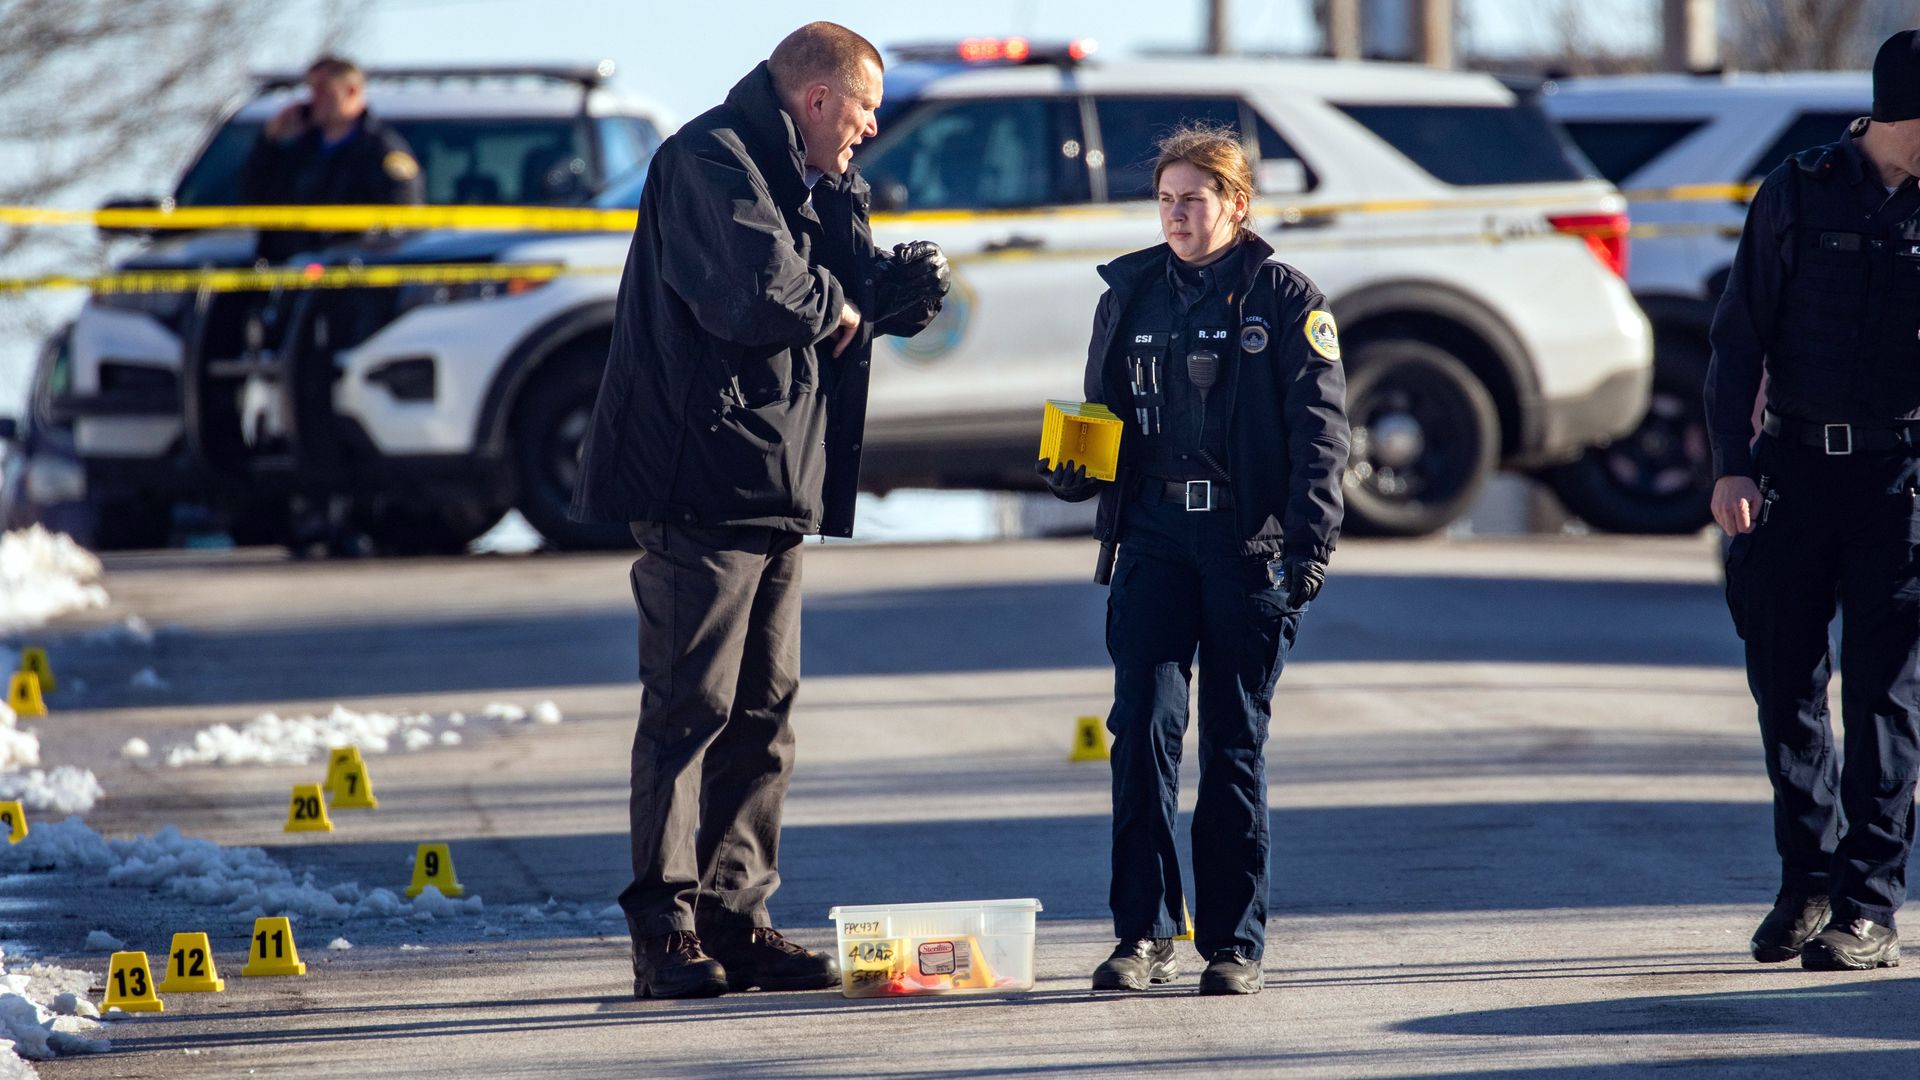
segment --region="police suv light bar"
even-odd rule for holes
[[[1047,64],[1072,67],[1096,52],[1097,44],[1092,38],[1054,44],[1035,44],[1022,37],[976,37],[953,42],[939,42],[889,47],[888,51],[900,62],[917,62],[1020,65],[1025,64]]]
[[[602,60],[596,63],[584,65],[490,65],[370,67],[362,69],[369,81],[432,81],[537,79],[576,85],[589,90],[603,86],[615,73],[613,60]],[[303,85],[307,72],[303,69],[298,71],[265,71],[252,74],[258,89],[262,92]]]

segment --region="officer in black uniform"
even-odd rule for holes
[[[1103,546],[1102,581],[1117,541],[1109,602],[1108,647],[1114,662],[1112,908],[1119,945],[1092,977],[1096,990],[1144,990],[1178,974],[1172,944],[1187,911],[1175,841],[1179,766],[1193,663],[1198,652],[1200,783],[1192,825],[1195,945],[1208,962],[1200,981],[1201,994],[1259,993],[1267,907],[1268,835],[1263,751],[1273,690],[1304,613],[1323,581],[1342,518],[1340,479],[1350,447],[1337,333],[1323,294],[1299,271],[1270,259],[1274,249],[1244,226],[1253,179],[1231,129],[1178,130],[1164,142],[1155,177],[1166,244],[1119,258],[1099,271],[1111,287],[1098,306],[1086,373],[1087,400],[1105,403],[1125,420],[1118,476],[1112,485],[1087,479],[1084,464],[1040,462],[1055,494],[1073,501],[1100,495],[1096,532]]]
[[[1905,897],[1905,872],[1915,826],[1915,782],[1920,769],[1920,319],[1920,31],[1903,31],[1882,45],[1873,68],[1874,112],[1851,125],[1838,142],[1797,154],[1766,177],[1755,197],[1711,334],[1713,353],[1706,393],[1717,480],[1712,511],[1731,539],[1727,553],[1727,598],[1746,656],[1774,793],[1775,838],[1782,865],[1781,892],[1749,944],[1756,961],[1777,963],[1797,956],[1810,969],[1870,969],[1899,961],[1895,916]],[[1833,658],[1828,629],[1837,605],[1842,614],[1844,747],[1836,760],[1827,705]],[[1766,406],[1757,442],[1751,417],[1765,367]]]
[[[313,62],[306,75],[308,99],[287,105],[266,124],[239,173],[242,202],[253,205],[412,205],[426,201],[420,167],[405,139],[367,111],[364,72],[350,61],[329,55]],[[262,231],[257,248],[257,257],[277,263],[297,253],[314,251],[346,236],[300,231]]]

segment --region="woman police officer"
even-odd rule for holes
[[[1180,761],[1192,667],[1198,651],[1200,782],[1192,824],[1195,945],[1208,962],[1199,982],[1201,994],[1246,994],[1261,990],[1269,849],[1263,753],[1273,689],[1308,603],[1319,592],[1343,517],[1340,481],[1350,447],[1337,333],[1323,294],[1246,226],[1253,185],[1247,157],[1231,129],[1186,125],[1163,140],[1153,176],[1165,243],[1126,255],[1099,269],[1109,288],[1098,303],[1085,378],[1086,398],[1110,406],[1126,423],[1115,481],[1089,480],[1084,464],[1038,462],[1053,493],[1072,502],[1100,496],[1095,535],[1103,543],[1099,580],[1111,582],[1106,642],[1116,670],[1111,715],[1114,819],[1110,903],[1120,944],[1092,975],[1095,990],[1142,990],[1177,976],[1173,945],[1186,909],[1174,836]]]

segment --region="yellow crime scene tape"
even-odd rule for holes
[[[247,206],[88,210],[0,206],[0,226],[33,227],[87,226],[134,231],[241,229],[264,231],[366,232],[436,230],[543,232],[632,232],[637,211],[519,206],[355,206]],[[265,291],[303,289],[388,288],[407,285],[460,284],[494,281],[547,281],[564,275],[618,275],[621,267],[550,264],[460,264],[290,267],[148,271],[0,278],[0,295],[48,289],[85,289],[100,293]],[[1283,222],[1346,214],[1505,209],[1533,205],[1566,205],[1565,195],[1544,195],[1515,199],[1401,199],[1284,206],[1265,211]],[[1749,201],[1757,184],[1703,184],[1621,192],[1628,202]],[[995,217],[1117,218],[1138,215],[1137,207],[1110,205],[990,212]],[[1631,225],[1629,237],[1662,238],[1692,235],[1736,237],[1740,230],[1723,225]],[[981,211],[920,211],[875,215],[876,224],[929,224],[979,220]],[[1452,235],[1435,238],[1435,242],[1460,243],[1475,238]],[[1488,233],[1488,243],[1513,238]],[[1393,243],[1413,243],[1412,237],[1397,237]]]
[[[34,290],[80,288],[100,293],[151,293],[234,292],[315,289],[388,288],[406,285],[463,284],[496,281],[543,282],[570,275],[619,275],[624,266],[582,266],[551,263],[529,264],[480,264],[465,263],[392,266],[322,266],[166,271],[130,271],[90,276],[54,275],[0,280],[0,295]]]

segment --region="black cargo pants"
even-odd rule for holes
[[[631,528],[643,551],[630,573],[639,619],[639,674],[644,695],[631,760],[630,830],[634,881],[619,897],[633,935],[643,937],[696,929],[703,934],[771,925],[765,902],[780,884],[777,866],[781,816],[794,758],[789,716],[799,679],[801,534],[761,527],[708,527],[640,522]]]
[[[1914,838],[1916,778],[1920,778],[1920,460],[1901,452],[1834,455],[1763,436],[1755,450],[1755,479],[1772,502],[1754,532],[1734,537],[1727,551],[1727,595],[1736,628],[1745,642],[1748,678],[1758,711],[1768,774],[1774,790],[1774,824],[1784,889],[1830,894],[1836,925],[1861,916],[1890,927],[1905,898],[1907,862]],[[1829,724],[1828,689],[1834,666],[1829,630],[1837,605],[1841,615],[1843,740],[1836,749]]]

